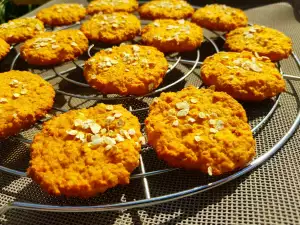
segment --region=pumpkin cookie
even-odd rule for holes
[[[56,4],[47,8],[41,9],[35,16],[46,24],[52,26],[56,26],[69,25],[79,21],[85,17],[86,13],[86,9],[80,4]]]
[[[197,25],[188,21],[180,20],[163,19],[161,20],[155,20],[154,22],[147,25],[142,29],[142,40],[146,45],[150,45],[155,47],[159,49],[160,51],[165,52],[182,52],[195,50],[196,48],[200,46],[203,40],[203,36],[202,29]]]
[[[50,194],[55,195],[61,195],[79,197],[85,198],[94,196],[120,184],[128,184],[130,180],[130,174],[139,164],[139,153],[142,145],[145,141],[140,131],[140,125],[138,119],[120,105],[113,105],[98,104],[97,106],[87,109],[73,110],[55,117],[44,124],[42,131],[35,136],[31,148],[31,157],[30,166],[28,170],[28,175],[46,191]]]
[[[236,29],[238,27],[243,27],[247,26],[248,22],[248,19],[246,15],[242,10],[235,8],[229,7],[225,5],[213,4],[197,9],[195,13],[194,13],[191,20],[200,26],[211,30],[224,31],[228,31]]]
[[[148,19],[184,19],[189,17],[193,14],[194,10],[192,6],[185,1],[183,0],[153,0],[142,5],[139,9],[139,13],[141,17],[141,18]]]
[[[164,93],[151,104],[149,115],[145,121],[148,139],[148,143],[154,147],[159,158],[164,160],[171,166],[189,169],[199,170],[210,175],[220,175],[243,167],[247,165],[255,155],[255,141],[252,135],[250,127],[247,121],[246,112],[240,104],[230,96],[223,92],[215,92],[209,89],[199,89],[190,86],[176,93]]]
[[[15,71],[13,70],[8,72],[0,73],[0,138],[5,138],[18,133],[23,129],[27,128],[34,124],[39,119],[46,115],[47,112],[52,108],[54,100],[55,92],[51,84],[50,84],[38,75],[25,71]]]
[[[266,57],[255,56],[249,52],[236,53],[232,52],[219,52],[210,57],[206,58],[201,69],[201,75],[203,82],[207,85],[215,85],[216,90],[228,93],[236,99],[250,101],[260,101],[277,95],[285,90],[285,82],[275,65]]]
[[[99,41],[113,44],[120,43],[124,41],[131,40],[140,33],[141,26],[139,21],[137,17],[131,14],[124,12],[118,12],[110,14],[99,14],[95,15],[89,20],[84,23],[83,24],[80,29],[86,36],[90,40]]]
[[[225,48],[229,49],[229,50],[237,52],[246,51],[256,52],[260,55],[269,57],[273,61],[278,61],[282,59],[287,58],[290,54],[292,50],[292,43],[291,39],[281,32],[277,30],[263,26],[257,25],[247,27],[243,28],[238,28],[230,32],[226,35]]]
[[[10,49],[10,45],[4,41],[4,40],[0,38],[0,60],[1,60],[9,53]]]
[[[0,38],[1,38],[10,44],[13,43],[19,43],[24,41],[44,32],[44,27],[43,22],[37,19],[33,18],[21,18],[17,19],[11,20],[7,23],[1,24],[0,27]]]
[[[138,2],[135,0],[95,0],[90,3],[87,8],[87,13],[91,15],[96,14],[101,12],[103,13],[122,12],[126,12],[130,13],[133,12],[138,9]]]
[[[58,64],[63,62],[72,60],[81,55],[88,49],[88,40],[82,32],[78,30],[60,30],[62,31],[50,32],[46,32],[32,39],[26,41],[22,47],[21,45],[21,57],[30,64],[37,65],[51,65]]]
[[[88,83],[94,88],[106,94],[110,93],[124,95],[143,95],[148,93],[159,86],[163,79],[168,69],[168,65],[167,61],[164,57],[164,54],[153,47],[136,45],[121,45],[121,46],[108,49],[102,50],[93,57],[86,61],[84,68],[84,75]]]

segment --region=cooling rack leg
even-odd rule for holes
[[[144,192],[147,199],[150,199],[151,197],[149,188],[148,181],[146,177],[144,177],[143,180]],[[140,154],[140,165],[141,173],[143,174],[145,173],[145,169],[142,157]]]

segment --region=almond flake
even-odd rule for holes
[[[116,118],[120,118],[122,115],[122,113],[115,113],[114,116]]]
[[[110,137],[104,136],[103,139],[104,143],[108,145],[115,145],[116,143],[115,139]]]
[[[17,113],[13,113],[15,114],[11,115],[15,118],[17,118],[18,114],[17,116]]]
[[[125,124],[124,120],[120,119],[119,119],[117,123],[117,127],[123,127]]]
[[[187,115],[188,115],[189,111],[188,107],[187,109],[183,109],[177,112],[177,117],[183,117]]]
[[[172,108],[172,110],[171,108],[168,112],[168,116],[175,116],[176,114],[176,110]]]
[[[106,122],[109,123],[110,123],[115,120],[115,117],[111,116],[109,116],[106,118]]]
[[[111,111],[114,109],[113,105],[106,105],[106,110]]]
[[[129,72],[130,70],[127,68],[125,68],[125,72]]]
[[[212,167],[210,165],[207,170],[209,176],[210,176],[214,175],[212,173]]]
[[[78,46],[76,42],[71,42],[71,46],[75,46],[74,47]]]
[[[180,102],[176,103],[176,108],[179,109],[189,109],[189,106],[188,102],[184,101],[185,102]]]
[[[217,120],[215,127],[217,130],[222,130],[224,127],[224,122],[221,120]]]
[[[22,89],[20,93],[22,95],[23,95],[27,94],[28,90],[26,89]]]
[[[132,128],[128,130],[128,134],[132,136],[136,134],[136,131]]]
[[[66,133],[70,135],[74,135],[73,136],[77,134],[79,132],[76,130],[67,130]]]
[[[11,87],[12,86],[18,86],[19,82],[18,80],[14,79],[10,82]]]
[[[212,119],[210,119],[209,122],[210,125],[215,125],[216,124],[216,120]]]
[[[190,117],[189,119],[188,117],[188,122],[194,123],[196,120],[195,119]]]
[[[195,135],[197,136],[194,136],[194,140],[197,142],[201,141],[201,137],[199,135]]]
[[[177,127],[179,125],[179,121],[177,120],[175,120],[172,124],[172,126]]]
[[[194,104],[198,102],[198,100],[193,98],[189,101],[192,101],[190,102]]]
[[[202,119],[206,118],[206,114],[203,112],[199,112],[198,117]]]
[[[20,96],[20,94],[18,93],[13,93],[13,97],[15,98],[19,98]]]
[[[101,126],[96,123],[94,123],[90,125],[90,130],[91,128],[92,133],[96,134],[99,133],[99,132],[101,128]]]
[[[9,101],[5,98],[0,98],[0,103],[7,103]]]
[[[112,53],[112,48],[108,48],[104,50],[105,52]]]
[[[85,137],[85,134],[82,132],[78,132],[75,137],[78,139],[82,140],[83,141]]]
[[[130,135],[129,134],[126,130],[121,130],[120,133],[124,135],[127,139],[131,139]]]
[[[158,97],[155,97],[153,100],[154,103],[158,103],[159,99]]]
[[[210,130],[210,133],[217,133],[218,131],[218,130],[214,128],[210,128],[209,132]]]
[[[106,151],[107,149],[107,151],[111,149],[112,149],[113,146],[109,145],[108,144],[105,148]]]
[[[148,86],[148,90],[150,91],[154,89],[154,84],[152,83],[151,82]]]
[[[84,123],[83,122],[81,119],[75,119],[74,122],[75,127],[80,126]]]
[[[185,22],[185,20],[183,19],[179,20],[178,21],[179,24],[184,24]]]
[[[125,140],[123,136],[119,134],[118,133],[115,139],[117,142],[123,142]]]
[[[106,130],[108,129],[104,128],[102,129],[101,130],[101,134],[104,134],[108,131]]]
[[[92,76],[91,74],[91,79],[96,79],[97,77],[97,75],[93,74]]]
[[[59,45],[54,45],[54,43],[51,47],[52,49],[56,49],[59,48]]]
[[[140,49],[141,48],[137,45],[133,45],[132,47],[134,52],[138,52]]]
[[[146,137],[142,136],[139,138],[139,142],[143,145],[147,144],[146,143],[145,138]]]

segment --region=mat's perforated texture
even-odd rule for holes
[[[14,224],[51,224],[55,225],[72,224],[196,224],[300,224],[300,194],[299,190],[300,182],[299,175],[300,165],[299,130],[285,146],[272,158],[261,167],[249,174],[230,183],[206,192],[180,200],[147,208],[129,210],[122,213],[116,212],[90,213],[83,214],[67,213],[60,214],[41,212],[14,210],[8,211],[4,218],[0,219],[1,223]],[[273,146],[288,129],[295,117],[300,103],[295,95],[300,95],[300,83],[294,82],[288,82],[288,92],[282,95],[280,106],[273,117],[256,137],[258,148],[260,154]],[[27,178],[20,178],[6,174],[0,172],[0,205],[12,200],[24,201],[48,204],[88,204],[89,202],[83,201],[56,199],[45,194]],[[250,21],[277,28],[293,38],[295,52],[300,56],[300,41],[298,37],[300,33],[299,23],[294,19],[292,8],[287,4],[282,3],[254,9],[247,11]],[[158,196],[181,190],[208,182],[207,177],[198,175],[194,173],[181,171],[148,178],[151,196]],[[0,144],[0,164],[11,168],[26,169],[29,155],[26,146],[16,141],[11,140]],[[144,198],[141,180],[133,180],[129,186],[116,188],[97,198],[91,200],[90,204],[98,204],[118,202],[124,192],[127,200]],[[58,107],[87,107],[95,102],[87,103],[74,98],[70,99],[58,96],[56,100]],[[147,150],[143,153],[147,171],[165,167],[163,163],[159,162],[151,150]],[[283,69],[287,74],[299,75],[299,71],[293,61],[293,59],[282,61]],[[257,122],[267,102],[255,105],[257,109],[250,114],[257,118],[251,118],[253,123]],[[199,68],[188,79],[188,83],[201,85],[197,76]],[[1,71],[5,70],[9,64],[5,60],[1,65]],[[178,69],[186,71],[186,66],[180,65]],[[61,82],[68,87],[75,88],[66,82]],[[254,109],[254,105],[246,105],[248,109]],[[181,88],[186,84],[176,85],[176,89]],[[32,136],[32,132],[26,132],[26,136]],[[132,101],[127,103],[133,105]]]

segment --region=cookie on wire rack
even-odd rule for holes
[[[90,40],[96,41],[100,41],[106,43],[116,44],[125,41],[134,39],[140,32],[141,27],[140,22],[137,17],[131,14],[124,12],[117,12],[109,14],[98,14],[94,15],[91,19],[83,23],[80,29],[86,36]]]
[[[248,101],[261,101],[265,99],[273,97],[282,92],[285,91],[285,82],[282,76],[276,67],[275,64],[270,61],[270,59],[264,56],[262,57],[256,54],[256,56],[250,52],[244,51],[240,53],[232,52],[219,52],[205,59],[201,68],[201,76],[204,83],[209,86],[214,85],[217,91],[223,91],[234,97],[236,99]]]
[[[31,38],[44,32],[45,30],[43,22],[35,18],[17,18],[19,19],[10,20],[9,22],[1,24],[0,27],[0,37],[8,43],[10,44],[13,43],[19,43]]]
[[[84,71],[84,75],[88,83],[94,88],[105,94],[135,95],[139,96],[147,94],[157,88],[162,81],[168,69],[168,63],[163,54],[154,47],[137,45],[123,45],[103,50],[102,50],[85,62]]]
[[[248,25],[248,20],[247,16],[242,10],[224,5],[216,4],[211,4],[199,9],[193,14],[192,18],[192,22],[194,22],[200,26],[211,30],[224,31],[228,31],[233,30],[239,27],[244,27]]]
[[[53,107],[55,92],[51,84],[44,80],[38,75],[25,71],[20,71],[12,70],[8,72],[0,73],[0,138],[5,138],[17,134],[23,129],[25,129],[31,126],[39,119],[45,116],[48,111]]]
[[[10,50],[10,46],[7,42],[0,38],[0,60],[1,60],[8,54]]]
[[[86,10],[83,5],[74,3],[72,4],[55,4],[47,8],[44,8],[39,11],[36,15],[37,18],[42,21],[46,24],[52,26],[56,26],[69,25],[79,21],[84,18],[86,14]]]
[[[87,13],[91,15],[93,15],[99,13],[103,13],[122,12],[126,12],[131,13],[138,9],[138,2],[135,0],[94,0],[88,5],[87,9]]]
[[[218,92],[208,89],[198,89],[192,86],[190,86],[178,92],[162,93],[159,98],[156,98],[150,107],[150,112],[145,121],[148,139],[148,143],[153,146],[159,158],[167,162],[170,166],[188,169],[198,170],[210,175],[220,175],[243,167],[247,165],[255,155],[255,141],[252,135],[250,126],[247,122],[246,112],[240,104],[230,96],[223,92]]]
[[[138,119],[127,110],[120,105],[111,105],[99,104],[94,107],[86,109],[72,110],[53,118],[45,123],[41,132],[36,135],[31,146],[31,155],[30,166],[27,172],[47,193],[54,195],[61,195],[85,198],[91,197],[104,192],[108,189],[114,187],[119,184],[128,184],[130,180],[130,174],[139,164],[139,153],[141,149],[141,145],[145,144],[145,140],[140,131],[140,125]]]
[[[191,16],[194,12],[194,10],[192,6],[185,1],[183,0],[154,0],[146,3],[142,5],[139,9],[139,13],[142,19],[185,19]]]
[[[253,25],[253,26],[238,28],[226,34],[225,48],[229,49],[228,50],[237,52],[246,51],[257,52],[261,56],[265,56],[269,57],[273,61],[278,61],[283,59],[288,58],[291,53],[292,49],[292,43],[291,39],[281,32],[277,30],[267,27],[259,25]]]
[[[145,26],[142,30],[142,40],[144,44],[156,47],[158,49],[163,52],[183,52],[195,50],[197,48],[202,44],[203,38],[203,33],[201,27],[195,24],[185,20],[159,19]]]
[[[21,47],[20,52],[21,56],[28,64],[39,65],[53,65],[72,60],[86,52],[88,48],[88,40],[82,32],[78,30],[62,30],[60,31],[50,32],[46,32],[33,38],[26,41]]]

